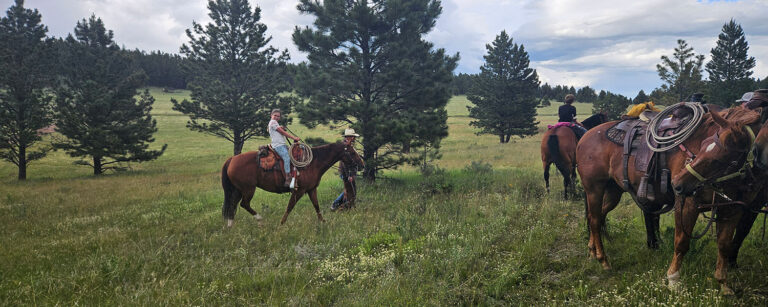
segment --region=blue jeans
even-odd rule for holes
[[[341,178],[343,183],[342,190],[342,191],[337,198],[338,199],[335,199],[333,203],[336,204],[340,204],[343,202],[344,192],[344,185],[345,179],[343,175],[340,175],[340,179]]]
[[[579,139],[588,131],[583,127],[575,124],[571,127],[572,129],[576,135],[577,139]]]
[[[287,145],[282,145],[280,146],[274,148],[274,149],[282,159],[286,177],[290,176],[290,162],[289,149]]]

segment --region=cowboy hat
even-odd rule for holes
[[[355,129],[347,128],[349,129],[345,129],[345,131],[343,135],[345,137],[350,136],[359,137],[359,134],[356,134],[354,130]]]

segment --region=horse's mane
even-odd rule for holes
[[[756,112],[752,110],[747,109],[740,106],[730,108],[726,109],[719,112],[719,115],[725,119],[729,120],[731,122],[736,124],[736,127],[741,127],[752,124],[760,120],[760,115]],[[708,113],[704,115],[704,120],[703,124],[705,127],[709,127],[715,124],[714,120],[711,115]]]
[[[752,110],[744,108],[740,106],[729,108],[718,112],[720,116],[734,124],[733,128],[723,132],[720,138],[729,139],[730,134],[734,134],[738,133],[737,137],[747,133],[743,128],[744,126],[753,124],[760,120],[760,115],[756,112]],[[709,113],[706,113],[704,119],[702,126],[708,128],[717,124]]]
[[[338,142],[317,146],[312,147],[312,153],[314,158],[323,158],[327,156],[335,146],[339,146],[343,143]]]

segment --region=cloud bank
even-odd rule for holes
[[[634,97],[641,88],[647,92],[662,84],[655,71],[661,55],[671,55],[678,39],[685,39],[698,54],[703,54],[708,58],[723,25],[732,18],[742,25],[750,46],[749,55],[756,58],[755,77],[768,78],[768,28],[764,20],[768,13],[768,0],[728,1],[662,0],[629,1],[521,0],[442,0],[443,13],[427,39],[451,53],[460,52],[461,59],[456,72],[477,73],[483,62],[486,46],[504,29],[518,43],[524,45],[543,82],[604,89]],[[184,32],[194,22],[208,23],[206,0],[27,0],[25,6],[39,9],[51,35],[62,37],[73,31],[76,22],[93,14],[103,19],[108,29],[113,29],[117,43],[129,49],[156,50],[177,53],[180,46],[188,40]],[[294,62],[304,61],[307,56],[297,51],[290,38],[295,26],[311,25],[313,17],[299,14],[296,0],[263,0],[250,3],[262,9],[262,21],[267,25],[272,45],[280,49],[288,49]],[[12,5],[13,0],[0,0],[0,7],[5,9]]]

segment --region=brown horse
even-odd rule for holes
[[[576,136],[572,129],[568,127],[561,126],[546,130],[542,138],[541,147],[541,155],[544,171],[544,179],[547,192],[550,191],[549,175],[550,167],[553,163],[564,177],[564,196],[567,200],[569,193],[569,188],[573,194],[576,172],[575,173],[576,164],[576,159],[575,159],[577,140]],[[581,122],[586,129],[590,129],[607,121],[607,115],[598,113]]]
[[[717,222],[717,234],[718,256],[715,274],[716,280],[720,283],[723,295],[733,294],[733,290],[727,285],[727,265],[735,262],[738,251],[756,216],[754,210],[761,207],[765,200],[765,185],[768,179],[764,170],[753,166],[754,158],[754,148],[759,148],[768,144],[768,125],[763,125],[755,139],[754,131],[760,126],[758,113],[736,107],[731,110],[729,120],[713,117],[719,128],[717,133],[703,142],[698,154],[688,166],[672,178],[672,183],[677,194],[675,213],[675,253],[667,273],[669,284],[673,288],[678,286],[680,277],[679,270],[682,264],[682,260],[688,250],[695,224],[700,212],[711,211]],[[701,198],[709,200],[702,205]],[[734,237],[738,228],[739,234]],[[696,191],[696,197],[691,196]],[[716,195],[714,190],[720,191]]]
[[[604,269],[610,269],[610,265],[603,247],[600,229],[604,226],[606,214],[615,208],[624,192],[636,193],[636,191],[625,191],[623,183],[624,178],[623,169],[623,147],[612,142],[605,137],[606,130],[611,127],[613,123],[608,123],[591,130],[582,138],[577,147],[578,170],[586,195],[588,227],[590,231],[589,248],[590,255],[600,261]],[[704,115],[704,120],[688,139],[681,144],[697,156],[703,141],[716,133],[720,129],[719,125],[727,122],[716,112],[711,109],[708,113]],[[642,206],[644,213],[649,246],[653,247],[657,246],[655,229],[658,229],[658,212],[666,204],[673,204],[675,200],[674,193],[670,192],[657,194],[654,201],[650,201]],[[689,156],[684,151],[674,150],[667,154],[666,163],[673,177],[681,173],[684,169],[686,160]],[[634,157],[630,157],[628,165],[628,177],[631,186],[637,187],[642,174],[634,169]],[[725,117],[737,120],[743,116],[751,117],[752,111],[731,109],[725,112]],[[653,187],[655,191],[664,191],[657,181]],[[705,202],[701,195],[697,195],[697,200],[700,204]],[[727,135],[734,136],[739,133],[720,133],[721,136]],[[727,126],[731,131],[733,127]]]
[[[304,194],[308,194],[312,202],[319,220],[324,221],[319,209],[316,190],[323,175],[332,165],[341,160],[347,165],[364,167],[364,163],[353,147],[339,143],[335,143],[312,148],[313,160],[309,165],[299,170],[299,175],[296,179],[298,187],[292,191],[287,187],[283,187],[284,179],[282,174],[279,170],[265,171],[260,167],[258,152],[253,151],[240,154],[230,158],[223,164],[221,176],[225,197],[222,209],[222,214],[227,223],[227,228],[232,226],[238,203],[258,220],[262,218],[250,206],[250,202],[257,187],[269,192],[278,193],[292,192],[285,214],[279,223],[283,224],[296,203]]]

